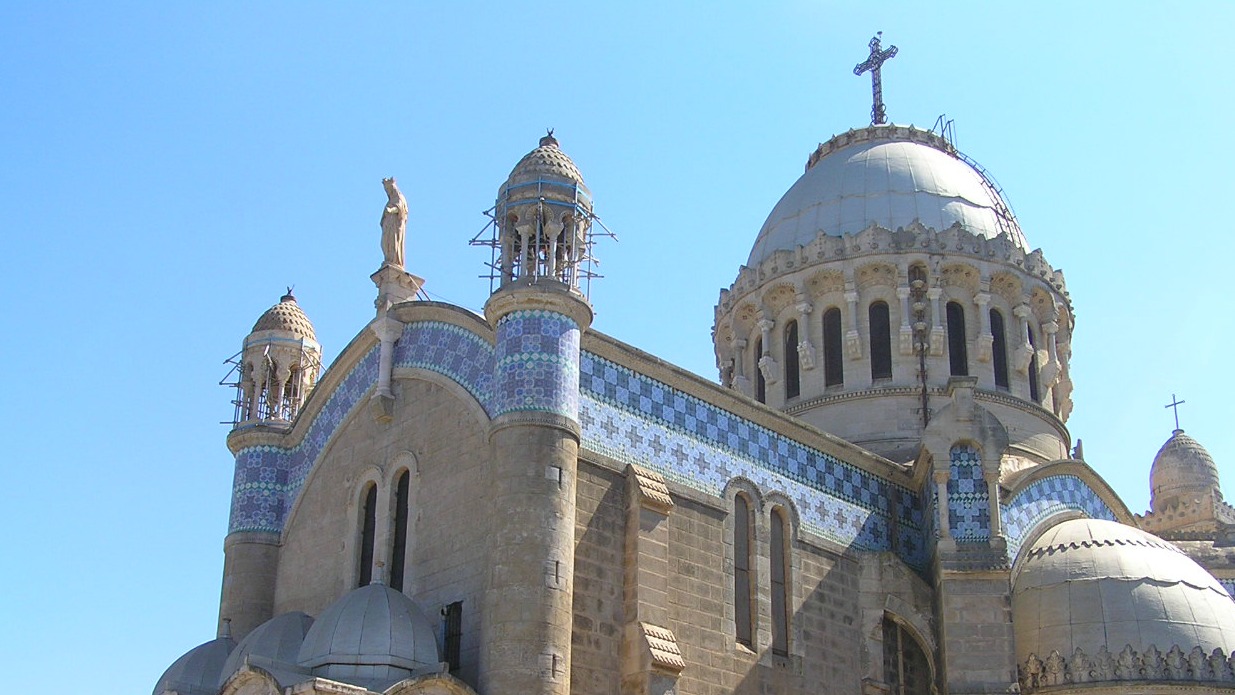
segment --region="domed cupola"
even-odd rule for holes
[[[271,671],[277,671],[283,666],[297,664],[301,646],[307,633],[314,621],[312,617],[300,612],[288,612],[270,619],[245,636],[227,658],[220,673],[218,683],[220,687],[248,662]]]
[[[346,682],[362,684],[389,684],[411,676],[415,671],[437,667],[440,661],[433,625],[410,598],[400,592],[382,584],[371,584],[350,592],[323,611],[306,634],[299,652],[299,665],[312,669],[314,675]]]
[[[1014,570],[1012,608],[1017,659],[1021,669],[1023,691],[1051,685],[1074,685],[1112,681],[1231,681],[1229,656],[1235,645],[1235,603],[1215,578],[1171,543],[1129,526],[1106,520],[1072,519],[1046,530],[1032,545],[1022,550]]]
[[[317,343],[313,326],[289,289],[277,303],[262,314],[245,340],[239,357],[241,373],[238,385],[236,424],[244,422],[287,423],[293,420],[316,382],[321,369],[321,346]]]
[[[237,645],[225,631],[223,636],[195,647],[176,660],[163,674],[158,681],[153,691],[153,695],[163,695],[167,693],[174,693],[178,695],[215,695],[218,691],[219,676],[229,655]]]
[[[1181,429],[1176,429],[1160,449],[1155,457],[1151,470],[1151,510],[1156,514],[1161,514],[1171,507],[1192,503],[1216,495],[1218,500],[1222,499],[1217,467],[1212,457],[1205,448]]]
[[[493,214],[497,235],[496,239],[486,243],[495,246],[498,289],[517,283],[527,284],[547,280],[556,280],[572,290],[579,290],[580,279],[587,276],[593,215],[591,195],[577,166],[561,149],[551,131],[540,139],[538,146],[519,160],[499,190]]]
[[[1039,462],[1067,457],[1071,440],[1063,424],[1071,410],[1068,364],[1073,317],[1062,274],[1049,266],[1040,251],[1031,249],[999,187],[985,171],[938,134],[909,126],[874,125],[834,136],[809,155],[805,172],[772,209],[732,287],[721,291],[714,327],[716,357],[724,384],[895,461],[911,459],[932,412],[942,407],[951,377],[976,377],[976,399],[1014,434],[1012,455]]]

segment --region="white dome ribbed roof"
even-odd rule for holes
[[[236,647],[236,643],[229,637],[225,636],[206,642],[190,650],[180,657],[162,674],[153,691],[153,695],[162,695],[167,692],[174,692],[180,695],[213,695],[217,692],[220,673],[231,651]]]
[[[299,664],[331,678],[352,682],[351,675],[381,679],[396,675],[397,669],[408,671],[440,663],[433,626],[412,600],[400,592],[381,584],[371,584],[350,592],[323,611],[309,630],[299,651]],[[350,668],[346,667],[376,667],[380,668]]]
[[[1129,526],[1105,520],[1073,519],[1050,528],[1022,553],[1018,573],[1014,580],[1012,608],[1018,661],[1023,662],[1031,653],[1043,658],[1053,650],[1070,656],[1077,647],[1092,655],[1105,645],[1114,654],[1130,644],[1135,651],[1144,653],[1152,644],[1164,653],[1176,644],[1186,653],[1198,645],[1207,653],[1216,647],[1228,652],[1235,648],[1235,603],[1211,574],[1167,541]]]
[[[929,132],[898,126],[874,126],[840,135],[821,146],[808,169],[778,202],[762,227],[746,264],[753,267],[780,250],[790,250],[809,244],[820,232],[837,237],[858,232],[874,224],[893,231],[916,222],[939,231],[958,223],[971,233],[993,239],[1005,231],[1019,247],[1029,251],[1027,242],[1003,200],[979,172],[955,155],[955,150],[941,138]]]
[[[307,633],[314,621],[312,617],[302,612],[288,612],[275,617],[262,624],[245,636],[228,657],[221,670],[218,681],[221,686],[244,665],[248,657],[261,657],[272,661],[293,664],[297,662],[300,648]]]
[[[1216,463],[1205,448],[1181,429],[1176,429],[1156,454],[1151,470],[1151,510],[1159,512],[1172,505],[1192,502],[1215,492],[1221,500],[1220,483]]]

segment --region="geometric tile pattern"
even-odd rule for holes
[[[482,406],[490,417],[494,417],[493,400],[494,349],[486,339],[463,327],[441,321],[419,321],[406,325],[394,348],[393,363],[394,368],[419,368],[439,373],[454,380],[472,395]]]
[[[499,319],[496,332],[495,379],[492,417],[518,411],[552,412],[577,421],[579,412],[580,329],[571,318],[559,313],[540,310],[513,311]]]
[[[989,541],[991,537],[989,489],[983,475],[980,455],[972,445],[954,445],[950,452],[950,471],[947,486],[949,525],[952,538],[958,542],[976,542]]]
[[[729,481],[738,476],[749,478],[765,489],[780,491],[794,500],[804,527],[839,544],[864,550],[896,550],[909,565],[921,569],[926,561],[922,509],[916,493],[739,417],[716,406],[676,390],[663,383],[589,353],[583,353],[580,371],[580,387],[583,398],[580,418],[585,446],[623,462],[646,466],[679,483],[718,496]]]
[[[1035,482],[1020,492],[1006,505],[1001,505],[1001,512],[1009,549],[1009,557],[1015,558],[1026,538],[1040,522],[1052,515],[1069,510],[1080,512],[1089,518],[1116,521],[1115,514],[1099,496],[1081,478],[1066,474],[1046,477]]]

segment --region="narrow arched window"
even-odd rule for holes
[[[825,379],[825,386],[834,386],[843,384],[843,364],[841,322],[841,311],[834,307],[827,310],[823,316],[823,356]]]
[[[931,692],[930,683],[930,666],[925,652],[914,636],[910,633],[897,621],[885,616],[883,624],[884,679],[891,695],[927,695]]]
[[[784,368],[786,399],[797,397],[800,393],[800,369],[799,354],[797,349],[798,341],[798,325],[796,321],[789,321],[786,327],[784,335]]]
[[[968,376],[968,367],[965,320],[963,307],[957,302],[948,302],[946,306],[946,316],[950,370],[951,376]]]
[[[1027,328],[1027,337],[1031,350],[1031,357],[1028,368],[1029,387],[1031,400],[1036,403],[1040,403],[1041,399],[1039,380],[1039,370],[1035,336],[1032,328]]]
[[[754,595],[751,569],[752,565],[753,532],[749,504],[744,496],[740,494],[735,497],[733,526],[734,572],[734,612],[736,641],[753,649],[753,627],[752,622]]]
[[[404,581],[409,512],[410,474],[406,469],[398,478],[396,489],[394,524],[392,536],[390,586],[396,590],[402,591],[404,587]]]
[[[1005,325],[1002,314],[996,309],[991,309],[989,313],[990,324],[993,340],[992,344],[994,376],[995,385],[1005,389],[1009,387],[1009,377]]]
[[[756,400],[762,403],[766,403],[766,380],[760,367],[759,364],[763,354],[763,347],[762,338],[756,339],[753,358],[755,375],[756,379]]]
[[[889,309],[885,302],[878,301],[871,304],[868,311],[870,339],[871,373],[873,379],[886,379],[892,377],[891,339]]]
[[[788,655],[790,611],[788,587],[788,578],[789,574],[788,561],[789,553],[787,527],[783,510],[778,508],[774,510],[771,516],[770,545],[770,577],[772,620],[772,649],[775,654]]]
[[[359,567],[359,577],[358,586],[367,586],[373,581],[374,550],[376,526],[377,486],[371,483],[367,488],[363,503],[361,522],[361,532],[358,563]]]

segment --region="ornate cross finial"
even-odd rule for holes
[[[882,99],[881,76],[881,68],[882,64],[897,54],[898,49],[894,44],[881,51],[881,40],[882,32],[880,31],[869,41],[870,55],[865,61],[856,65],[854,69],[854,74],[860,76],[863,72],[870,71],[872,78],[873,104],[871,113],[872,125],[886,124],[886,110]]]
[[[1181,401],[1177,399],[1175,394],[1172,394],[1172,403],[1165,406],[1167,408],[1174,408],[1175,424],[1175,429],[1179,431],[1178,405],[1184,404],[1187,401]]]

